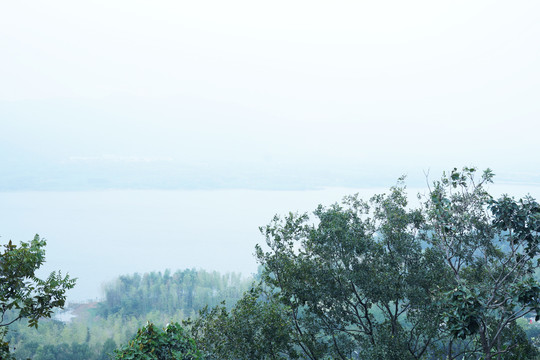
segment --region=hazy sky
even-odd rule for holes
[[[5,1],[0,6],[0,160],[4,168],[38,157],[61,163],[96,161],[193,163],[210,167],[231,163],[236,168],[272,166],[276,172],[318,168],[330,172],[339,167],[396,174],[466,165],[492,168],[506,179],[525,182],[540,179],[539,143],[540,87],[540,3],[536,1],[231,1],[50,1]]]
[[[48,252],[51,267],[66,269],[79,278],[78,298],[96,297],[99,283],[122,273],[194,266],[248,272],[254,270],[253,244],[263,241],[256,230],[276,213],[297,209],[308,211],[333,192],[239,192],[235,190],[200,192],[81,192],[71,193],[5,192],[11,190],[89,190],[113,188],[193,189],[197,188],[306,189],[318,187],[388,187],[404,172],[417,181],[410,186],[424,186],[423,171],[430,169],[435,180],[443,169],[468,165],[492,168],[502,182],[514,182],[537,195],[540,182],[540,1],[279,1],[42,0],[0,2],[0,206],[1,239],[26,240],[37,232],[49,239]],[[96,256],[101,256],[102,267],[96,270]],[[158,244],[150,252],[148,242]]]

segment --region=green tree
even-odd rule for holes
[[[139,329],[135,337],[126,345],[115,351],[114,359],[127,359],[170,360],[196,360],[203,359],[195,344],[195,341],[187,336],[182,328],[179,324],[175,323],[168,324],[162,331],[154,326],[151,322],[144,327]]]
[[[68,344],[64,343],[57,345],[45,345],[39,348],[36,353],[34,359],[37,360],[70,360],[72,353],[70,348]]]
[[[0,347],[4,353],[2,358],[6,357],[8,346],[4,339],[7,327],[11,324],[22,319],[28,319],[28,326],[37,328],[39,319],[51,317],[54,308],[61,308],[65,305],[66,291],[74,287],[76,281],[68,276],[62,276],[60,272],[53,272],[45,279],[39,279],[35,274],[45,260],[45,251],[46,241],[37,235],[29,242],[21,242],[19,247],[10,241],[4,246],[4,250],[0,255]]]
[[[214,359],[233,359],[242,360],[261,359],[297,359],[298,355],[294,348],[294,340],[291,336],[292,330],[287,319],[287,309],[282,305],[270,299],[268,294],[265,294],[261,285],[259,285],[246,292],[229,312],[224,303],[211,309],[206,308],[202,310],[194,321],[190,321],[192,334],[199,347],[207,360]]]
[[[485,171],[479,180],[475,179],[475,169],[466,167],[462,171],[454,170],[433,185],[420,208],[409,207],[402,179],[388,194],[376,195],[367,202],[355,196],[346,197],[342,203],[315,209],[315,220],[306,214],[290,214],[283,218],[276,216],[269,225],[261,229],[266,238],[267,247],[256,246],[257,258],[264,268],[262,279],[275,295],[274,299],[287,309],[292,337],[299,351],[308,359],[384,359],[467,358],[500,359],[534,355],[515,323],[517,319],[531,312],[540,313],[540,285],[532,278],[538,263],[540,232],[540,206],[530,196],[517,201],[507,196],[495,201],[484,188],[494,177],[490,170]]]
[[[446,331],[455,339],[467,340],[468,346],[457,346],[459,354],[455,354],[453,341],[446,342],[447,356],[451,358],[468,354],[473,358],[481,357],[487,359],[518,358],[516,353],[523,350],[524,337],[521,330],[515,324],[518,319],[531,312],[535,313],[538,321],[540,310],[540,284],[533,278],[539,263],[538,259],[540,239],[540,205],[529,196],[516,200],[506,195],[495,201],[484,186],[492,182],[493,173],[487,169],[477,181],[475,177],[476,169],[464,167],[463,171],[454,170],[435,183],[425,204],[427,222],[429,226],[423,234],[426,241],[442,254],[444,263],[450,274],[452,289],[443,293],[441,301],[445,311],[444,323]]]
[[[362,358],[385,359],[418,359],[427,354],[430,344],[436,340],[438,322],[434,319],[440,311],[430,292],[431,286],[444,286],[445,272],[438,257],[431,251],[424,251],[417,233],[423,222],[421,211],[408,209],[404,186],[397,186],[387,195],[377,195],[367,203],[355,196],[346,197],[342,205],[336,204],[328,208],[319,206],[314,213],[316,225],[311,225],[308,215],[291,214],[283,219],[277,217],[266,227],[261,229],[266,237],[269,252],[257,247],[257,257],[266,270],[263,274],[264,282],[275,289],[280,302],[290,309],[295,339],[303,353],[310,359],[335,358],[339,359]]]
[[[106,360],[110,359],[113,354],[114,350],[118,347],[117,346],[115,342],[112,338],[108,338],[105,342],[98,357],[97,356],[97,360]]]

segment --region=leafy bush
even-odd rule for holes
[[[139,329],[135,337],[126,345],[115,351],[114,359],[159,360],[201,360],[202,357],[195,344],[194,340],[185,335],[183,328],[177,323],[168,324],[162,331],[150,322],[144,327]]]

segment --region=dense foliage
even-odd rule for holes
[[[66,323],[53,319],[41,322],[38,329],[27,329],[25,321],[13,323],[8,338],[15,349],[14,354],[18,359],[45,359],[58,357],[64,359],[79,359],[73,349],[85,354],[86,360],[100,360],[109,359],[108,355],[120,344],[126,344],[140,328],[149,321],[158,324],[163,324],[182,321],[207,305],[214,306],[225,300],[232,306],[250,286],[253,280],[234,273],[223,274],[192,269],[173,272],[168,271],[122,276],[104,287],[104,300],[98,303],[78,304],[69,304],[68,309],[77,317]]]
[[[540,303],[540,286],[533,276],[537,268],[540,234],[540,205],[530,197],[518,200],[505,196],[495,201],[485,189],[492,180],[493,174],[487,169],[477,181],[474,168],[465,168],[461,172],[455,169],[434,184],[427,195],[418,197],[422,206],[414,208],[409,205],[402,181],[387,194],[377,195],[366,202],[356,196],[346,197],[342,204],[316,208],[314,220],[306,214],[290,214],[283,218],[276,216],[269,225],[261,229],[266,238],[267,248],[257,246],[257,257],[265,269],[263,276],[266,295],[252,301],[249,293],[230,312],[219,308],[203,312],[194,329],[202,350],[216,358],[249,359],[255,352],[260,359],[300,358],[309,359],[535,359],[538,354],[516,322],[528,314],[537,314]],[[277,319],[276,337],[266,336],[264,329],[270,322],[257,319]],[[273,340],[276,346],[260,347],[260,341],[249,341],[251,334],[253,339]]]
[[[540,249],[540,205],[530,196],[517,200],[505,195],[495,201],[482,185],[491,182],[493,174],[487,170],[478,184],[473,177],[474,169],[465,169],[462,173],[455,171],[435,184],[425,205],[429,232],[423,233],[431,246],[439,251],[449,274],[451,289],[438,295],[444,311],[445,332],[453,339],[470,340],[470,344],[455,350],[449,340],[445,343],[448,356],[452,357],[454,351],[473,357],[482,355],[485,359],[498,358],[503,355],[513,358],[519,357],[516,352],[523,348],[518,340],[521,332],[515,325],[516,320],[530,313],[535,314],[538,321],[540,306],[540,285],[534,278],[534,272],[539,267],[538,257]]]
[[[256,255],[261,265],[257,286],[237,275],[190,270],[122,276],[105,288],[105,301],[89,305],[69,325],[53,320],[40,322],[40,328],[31,333],[17,322],[5,338],[17,347],[16,358],[104,360],[120,344],[124,344],[115,354],[116,358],[181,359],[332,359],[433,360],[438,359],[483,360],[539,359],[540,327],[536,322],[540,313],[540,205],[530,197],[517,200],[505,195],[495,200],[486,190],[494,175],[488,170],[478,177],[474,168],[464,168],[461,172],[456,169],[432,184],[426,194],[418,196],[418,206],[410,206],[403,179],[386,194],[375,195],[367,201],[355,196],[347,196],[342,203],[316,209],[312,214],[289,214],[284,217],[277,216],[261,230],[266,239],[266,246],[256,246]],[[147,321],[169,325],[162,331],[151,324],[142,327]],[[193,317],[184,322],[185,330],[176,324],[188,316]]]
[[[21,242],[19,246],[13,244],[11,240],[4,246],[4,250],[0,255],[0,358],[9,358],[9,345],[5,338],[7,326],[25,318],[28,322],[28,326],[37,328],[39,319],[51,317],[54,308],[60,308],[64,306],[66,297],[65,292],[75,286],[75,280],[61,274],[53,272],[44,280],[36,277],[35,273],[45,261],[45,251],[46,241],[37,235],[31,242]]]
[[[292,332],[291,326],[286,317],[283,306],[269,298],[262,286],[258,285],[247,292],[243,296],[230,311],[222,304],[211,309],[207,308],[201,311],[198,318],[188,322],[191,326],[191,332],[201,348],[206,360],[231,359],[241,360],[260,359],[276,359],[286,355],[292,358],[298,358],[294,348],[294,340],[291,336]]]
[[[135,360],[198,360],[202,359],[200,352],[198,351],[194,340],[188,337],[181,326],[177,323],[167,324],[163,330],[158,329],[151,323],[138,330],[134,338],[128,342],[128,344],[115,351],[114,359]]]

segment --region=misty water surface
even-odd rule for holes
[[[101,297],[101,285],[119,275],[137,272],[172,270],[194,268],[209,270],[241,272],[246,275],[256,272],[257,266],[253,253],[255,244],[265,242],[257,227],[267,224],[275,214],[285,214],[290,211],[311,212],[320,203],[328,205],[339,200],[345,195],[358,192],[365,198],[387,189],[354,189],[332,188],[315,191],[262,191],[240,190],[190,191],[127,190],[72,192],[0,192],[0,242],[29,240],[37,233],[48,240],[46,260],[42,274],[59,269],[79,279],[75,288],[69,294],[68,300],[75,301],[94,299]],[[492,186],[493,193],[507,192],[521,197],[528,192],[538,198],[539,186]],[[412,189],[408,191],[412,199],[419,189]]]

